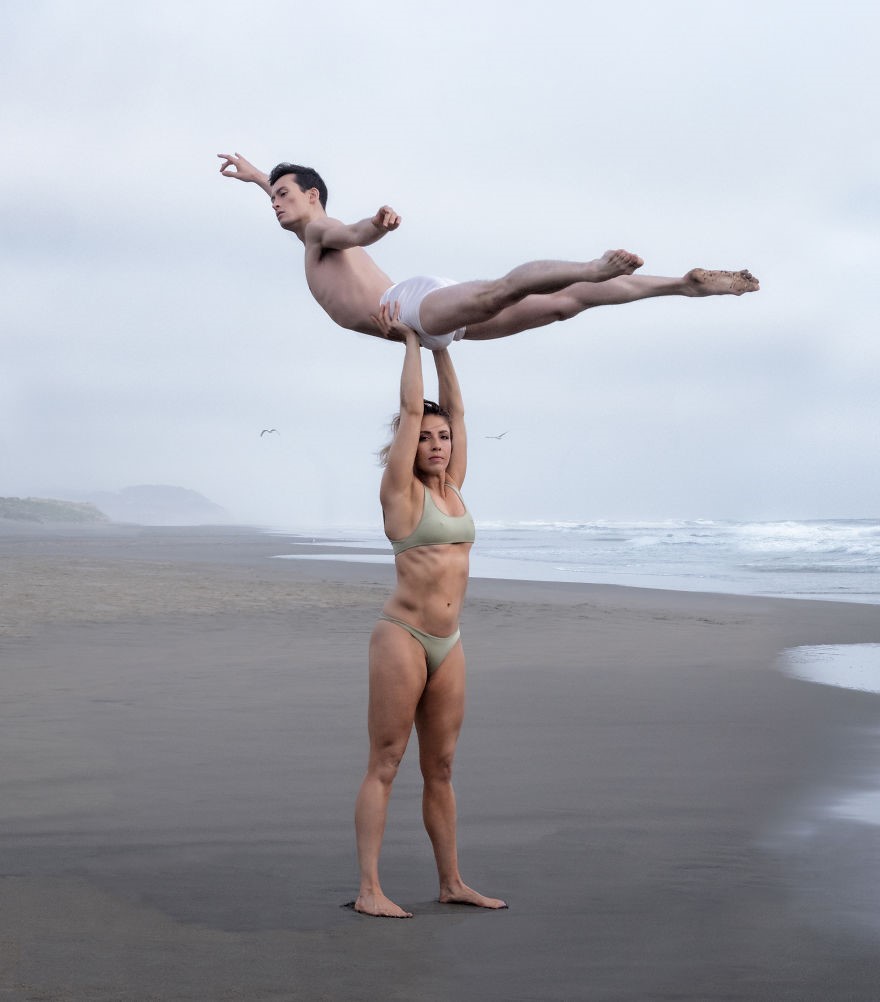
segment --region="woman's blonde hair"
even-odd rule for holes
[[[378,451],[377,456],[379,465],[383,467],[387,466],[390,452],[392,445],[400,426],[400,414],[399,412],[393,416],[389,426],[391,434],[391,439]],[[433,401],[423,400],[424,405],[423,416],[430,415],[438,415],[450,421],[451,417],[448,411]]]

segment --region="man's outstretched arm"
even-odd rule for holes
[[[401,216],[388,206],[382,206],[375,215],[351,224],[346,224],[331,217],[325,217],[311,223],[308,228],[309,240],[318,243],[322,248],[338,250],[369,246],[400,226]],[[272,190],[268,175],[237,153],[217,153],[222,162],[220,171],[224,176],[247,182],[256,183],[272,199]]]
[[[260,170],[243,157],[237,153],[227,154],[219,153],[216,155],[224,161],[220,168],[220,173],[227,177],[235,178],[241,181],[255,183],[264,190],[267,195],[271,195],[271,189],[268,175]]]
[[[378,241],[387,233],[397,229],[401,222],[401,218],[390,206],[382,206],[374,216],[351,224],[345,224],[338,220],[328,217],[316,220],[310,224],[307,231],[310,240],[314,240],[324,249],[343,250],[355,247],[366,247]]]

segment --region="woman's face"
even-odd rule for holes
[[[447,420],[439,415],[426,415],[422,421],[416,460],[416,470],[421,473],[434,474],[445,471],[449,463],[452,447],[451,432]]]

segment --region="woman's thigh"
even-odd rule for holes
[[[424,766],[433,760],[447,760],[451,761],[464,718],[466,669],[462,646],[460,640],[446,658],[430,677],[415,712],[415,723],[419,739],[420,757]]]
[[[380,748],[395,744],[405,747],[412,729],[418,705],[424,691],[427,675],[424,650],[414,638],[400,627],[381,619],[376,625],[370,640],[369,655],[369,692],[368,727],[372,746]]]

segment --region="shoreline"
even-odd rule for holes
[[[330,532],[290,531],[274,527],[243,524],[184,526],[147,526],[131,523],[108,522],[95,524],[19,522],[0,518],[0,548],[5,538],[38,539],[48,537],[71,542],[92,538],[140,538],[142,543],[150,539],[158,543],[165,533],[171,538],[162,542],[167,554],[172,552],[171,539],[182,539],[189,535],[204,541],[221,539],[277,541],[277,546],[255,546],[253,557],[259,555],[306,562],[344,562],[353,567],[359,564],[393,567],[393,557],[386,545],[358,538],[360,530],[339,530],[344,535],[334,536]],[[552,568],[552,561],[486,556],[477,549],[472,553],[470,580],[518,581],[527,584],[547,583],[710,595],[837,603],[849,605],[880,605],[880,595],[877,591],[859,592],[811,592],[748,588],[724,574],[717,580],[705,576],[695,582],[684,576],[645,570],[630,578],[627,574],[598,569],[585,572],[586,577],[575,579],[565,575],[564,568]],[[292,552],[277,552],[283,546]],[[232,553],[228,546],[223,552]]]
[[[880,523],[870,519],[832,519],[838,536],[815,536],[816,526],[830,521],[749,523],[695,521],[670,525],[628,523],[593,524],[586,534],[575,530],[589,526],[478,523],[478,542],[471,554],[470,577],[603,584],[652,589],[746,595],[880,605],[880,576],[863,573],[863,563],[839,564],[833,555],[840,548],[857,547],[860,561],[874,559],[870,536],[840,538],[856,526],[868,526],[880,534]],[[339,530],[341,535],[313,534],[311,542],[320,542],[347,553],[351,562],[393,562],[383,537],[361,530]],[[298,554],[300,559],[328,559],[322,553]],[[792,527],[800,540],[792,545]],[[284,539],[284,531],[269,530]]]
[[[94,999],[373,999],[393,992],[436,1002],[458,996],[510,1002],[650,999],[874,1002],[879,976],[875,828],[829,810],[849,792],[875,789],[879,697],[793,679],[774,666],[781,651],[795,646],[880,642],[876,611],[868,605],[597,585],[474,578],[461,620],[469,666],[469,702],[456,765],[464,879],[511,902],[509,912],[495,914],[437,905],[433,865],[420,818],[417,749],[412,742],[394,789],[383,861],[385,890],[417,914],[410,923],[366,919],[343,908],[357,886],[351,811],[365,756],[366,643],[392,579],[392,567],[344,561],[274,560],[280,537],[241,527],[65,529],[32,527],[26,532],[0,532],[0,843],[0,997]]]

